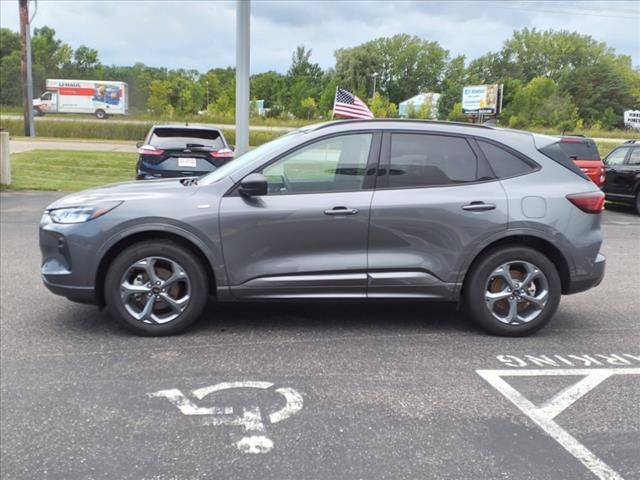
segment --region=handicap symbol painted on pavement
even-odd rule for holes
[[[184,415],[196,415],[205,416],[205,424],[215,426],[225,425],[243,427],[245,435],[235,445],[241,452],[254,454],[267,453],[272,450],[274,443],[266,434],[265,421],[274,424],[282,421],[301,411],[303,404],[303,397],[295,390],[289,387],[275,388],[275,392],[283,396],[285,400],[285,407],[264,416],[258,406],[243,407],[240,412],[236,412],[233,407],[227,406],[223,407],[215,406],[204,407],[199,406],[179,389],[169,389],[153,392],[146,394],[152,398],[165,398],[179,410]],[[209,395],[218,392],[234,389],[244,389],[249,388],[267,390],[274,386],[272,382],[256,381],[239,381],[235,382],[224,382],[190,391],[195,400],[202,400]]]

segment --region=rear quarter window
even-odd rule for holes
[[[535,170],[536,166],[528,162],[505,149],[492,143],[477,139],[477,143],[485,156],[497,178],[506,178],[525,174]]]
[[[589,181],[589,177],[587,177],[567,154],[560,141],[557,141],[539,149],[539,152],[563,166],[577,175]]]

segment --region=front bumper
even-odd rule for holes
[[[39,242],[42,259],[41,268],[41,276],[45,287],[55,294],[64,296],[73,301],[84,303],[97,303],[97,297],[93,283],[95,268],[95,250],[84,238],[79,236],[75,230],[79,229],[77,225],[62,225],[43,220],[40,225]],[[93,224],[84,229],[90,232],[97,226]]]
[[[92,287],[80,287],[54,283],[55,279],[52,280],[51,277],[43,274],[42,279],[43,283],[48,290],[57,295],[63,296],[72,301],[80,303],[97,304],[97,297],[95,293],[95,289]]]
[[[599,285],[602,281],[604,277],[606,268],[606,260],[605,256],[598,252],[592,271],[589,275],[575,277],[571,279],[570,286],[566,294],[572,294],[582,292]]]

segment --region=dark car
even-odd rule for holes
[[[227,143],[222,132],[217,128],[203,126],[169,125],[153,126],[144,141],[138,144],[139,159],[137,163],[137,180],[149,179],[200,176],[211,172],[234,158],[234,153]]]
[[[606,179],[603,189],[606,199],[631,205],[635,207],[637,213],[640,214],[640,142],[632,140],[624,143],[616,148],[607,155],[604,160],[606,175]]]
[[[598,187],[602,187],[605,181],[605,169],[594,140],[580,136],[563,136],[560,141],[560,145],[562,149],[574,162]]]

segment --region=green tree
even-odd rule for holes
[[[261,100],[265,100],[265,108],[271,108],[275,105],[282,105],[286,94],[286,77],[283,75],[274,71],[269,71],[251,76],[250,85],[251,95],[257,99]]]
[[[509,126],[517,128],[536,127],[554,127],[569,130],[573,129],[578,119],[577,108],[568,95],[562,95],[558,86],[552,79],[544,77],[535,77],[527,85],[517,92],[509,106],[504,113],[504,117],[508,119]]]
[[[18,33],[11,30],[7,28],[0,28],[0,59],[12,54],[15,51],[19,51],[21,47],[20,37]]]
[[[336,71],[341,86],[361,96],[368,97],[366,93],[372,91],[373,74],[377,73],[376,88],[393,102],[398,103],[421,92],[430,91],[438,91],[448,59],[448,51],[444,49],[436,42],[431,42],[405,34],[400,34],[387,38],[379,38],[356,47],[336,50]]]
[[[441,95],[438,104],[438,117],[442,119],[446,118],[453,109],[454,105],[460,101],[463,88],[465,85],[467,75],[465,65],[465,59],[464,55],[459,55],[451,60],[446,66],[444,70],[443,77],[440,88]]]
[[[153,80],[149,85],[150,94],[147,101],[147,107],[154,113],[159,115],[165,112],[170,103],[169,101],[170,89],[168,82],[160,80]]]
[[[369,107],[375,118],[396,118],[398,114],[396,104],[390,102],[388,97],[384,96],[377,91],[369,101]]]
[[[314,117],[317,109],[317,105],[315,100],[311,97],[305,97],[301,102],[300,107],[302,112],[306,115],[306,119],[310,119]]]

